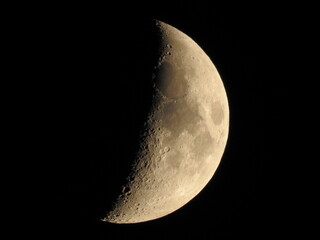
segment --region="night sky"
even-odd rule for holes
[[[145,4],[133,4],[119,3],[115,5],[95,6],[91,5],[53,6],[44,9],[34,20],[37,24],[29,34],[37,34],[36,45],[41,68],[40,75],[43,80],[41,94],[46,101],[42,104],[44,128],[48,129],[44,135],[49,139],[43,147],[45,166],[42,172],[49,181],[43,187],[49,195],[44,199],[44,212],[50,217],[45,223],[45,236],[59,236],[74,239],[81,237],[88,239],[181,239],[189,238],[206,239],[222,236],[262,236],[276,228],[266,218],[269,214],[264,192],[264,159],[266,155],[264,135],[266,131],[264,121],[264,90],[260,72],[258,72],[258,56],[264,52],[259,33],[263,25],[259,23],[260,7],[238,3],[236,5],[223,1],[204,3],[200,1],[178,1],[166,3],[159,1]],[[139,49],[139,44],[149,44],[131,40],[136,37],[136,30],[145,18],[154,18],[174,26],[195,40],[213,61],[221,76],[228,96],[230,111],[230,125],[228,142],[220,165],[213,178],[200,194],[178,211],[157,220],[138,224],[126,225],[118,225],[100,222],[107,204],[117,191],[117,184],[122,184],[121,179],[128,171],[126,159],[130,159],[136,147],[137,128],[142,120],[141,114],[145,110],[135,111],[134,105],[144,101],[135,97],[144,86],[139,85],[139,74],[148,68],[148,64],[139,62],[146,56]]]

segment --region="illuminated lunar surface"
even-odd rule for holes
[[[159,31],[162,45],[161,50],[161,56],[157,64],[154,68],[154,73],[150,81],[153,81],[155,93],[153,97],[153,106],[149,114],[141,140],[139,152],[123,192],[115,202],[112,210],[107,213],[103,221],[115,223],[135,223],[148,221],[165,216],[177,210],[194,198],[206,185],[213,176],[220,162],[227,142],[229,123],[229,111],[226,93],[220,77],[214,65],[205,53],[190,37],[173,27],[160,21],[154,21]]]

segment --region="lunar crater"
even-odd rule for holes
[[[162,95],[170,99],[178,99],[186,96],[187,94],[188,86],[187,81],[185,78],[184,72],[183,70],[177,71],[171,63],[167,61],[164,61],[159,67],[156,74],[155,75],[155,83],[156,87],[160,92]]]

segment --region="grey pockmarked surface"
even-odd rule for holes
[[[141,139],[140,149],[127,182],[123,189],[122,193],[116,201],[112,209],[103,220],[114,223],[135,223],[147,221],[159,218],[169,214],[180,208],[191,200],[203,189],[213,176],[221,160],[227,141],[229,125],[229,112],[227,96],[221,79],[213,63],[201,48],[189,37],[175,28],[163,22],[155,21],[156,26],[160,34],[161,46],[161,56],[158,62],[154,67],[154,73],[150,79],[153,83],[154,92],[152,109],[149,114]]]

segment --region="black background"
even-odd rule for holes
[[[264,96],[266,91],[263,73],[260,69],[258,57],[266,53],[266,38],[260,34],[268,30],[261,16],[263,7],[245,3],[234,4],[226,2],[174,1],[167,3],[163,2],[134,4],[121,3],[116,5],[92,6],[77,4],[70,6],[47,6],[28,17],[33,23],[23,23],[28,30],[25,36],[29,39],[28,52],[33,53],[34,65],[38,70],[33,78],[41,80],[37,85],[37,111],[40,116],[36,121],[40,131],[42,165],[40,172],[45,181],[39,183],[44,193],[39,202],[44,215],[33,224],[45,226],[38,229],[39,234],[44,228],[43,236],[62,236],[74,239],[81,237],[88,239],[177,239],[190,237],[200,239],[223,236],[250,236],[259,237],[278,230],[278,222],[270,206],[273,197],[266,187],[265,175],[268,155],[265,144],[266,121]],[[141,60],[154,54],[142,49],[154,43],[143,42],[143,30],[135,30],[149,18],[155,18],[174,26],[194,39],[214,62],[224,82],[230,105],[230,131],[227,146],[220,165],[213,178],[202,192],[185,206],[172,214],[150,222],[128,225],[120,225],[105,223],[100,220],[129,170],[128,163],[138,144],[136,137],[143,120],[143,114],[149,106],[137,107],[151,97],[144,94],[148,87],[141,83],[149,77],[149,67],[154,59],[147,62]]]

